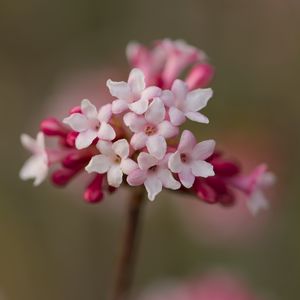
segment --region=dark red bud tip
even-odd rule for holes
[[[232,162],[225,161],[221,161],[213,160],[212,163],[214,169],[214,173],[215,171],[216,175],[226,177],[231,177],[237,175],[239,172],[240,174],[240,169],[238,165]]]
[[[65,142],[65,143],[68,147],[75,148],[75,142],[77,137],[79,133],[77,132],[71,131],[73,132],[69,132],[66,137]]]
[[[94,179],[92,181],[86,188],[84,194],[84,198],[86,202],[91,203],[97,203],[104,199],[104,194],[102,188],[103,179],[103,175],[96,175]]]
[[[81,108],[80,106],[76,106],[72,108],[69,112],[70,115],[76,113],[82,113]]]
[[[40,125],[40,128],[43,133],[48,136],[58,136],[65,137],[69,131],[61,122],[54,118],[47,118],[42,121]]]
[[[186,80],[186,84],[188,85],[189,90],[192,90],[198,88],[202,88],[208,86],[212,79],[214,74],[214,69],[211,65],[207,64],[199,64],[194,67],[193,67],[188,75]]]
[[[68,155],[63,159],[62,163],[64,167],[72,169],[77,169],[84,166],[88,163],[91,158],[91,156],[89,156],[85,153],[84,155],[83,153],[78,151],[79,152],[72,153]]]
[[[59,169],[52,174],[52,178],[51,178],[53,183],[58,186],[64,186],[69,183],[69,181],[81,170],[63,169]]]

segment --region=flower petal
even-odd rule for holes
[[[177,173],[181,172],[184,166],[181,159],[180,154],[177,150],[176,152],[171,154],[169,158],[168,165],[169,168],[172,172]]]
[[[81,132],[80,132],[76,138],[75,143],[76,148],[78,149],[82,149],[86,148],[91,145],[94,140],[97,136],[97,132],[94,130],[88,129],[88,130]]]
[[[131,110],[137,114],[143,114],[148,108],[149,100],[147,99],[141,99],[139,100],[129,104],[128,106],[130,109]]]
[[[159,169],[159,177],[161,181],[163,186],[170,189],[175,190],[179,189],[181,185],[177,180],[175,180],[172,174],[169,170],[165,169],[161,169],[160,171]]]
[[[269,204],[265,196],[262,191],[258,189],[259,190],[253,191],[255,192],[251,195],[250,199],[248,199],[246,203],[248,208],[251,213],[255,216],[262,210],[266,210],[269,208]]]
[[[109,124],[105,122],[102,122],[99,129],[98,133],[98,137],[101,139],[107,140],[111,141],[111,140],[115,139],[116,135],[116,134],[112,126]]]
[[[115,154],[116,154],[122,158],[127,158],[129,154],[129,145],[127,140],[125,139],[122,139],[118,140],[112,144],[112,148]]]
[[[160,160],[161,159],[165,156],[167,148],[167,144],[164,137],[156,135],[157,136],[150,136],[147,140],[146,145],[149,152],[149,153],[155,157]]]
[[[131,99],[132,95],[132,93],[129,86],[126,82],[122,81],[120,82],[116,82],[109,79],[106,84],[109,89],[111,95],[119,99],[126,100],[124,101],[128,101]]]
[[[102,106],[99,111],[98,115],[98,119],[100,122],[104,122],[108,123],[111,118],[112,114],[112,106],[109,102],[108,104]]]
[[[132,147],[136,150],[140,149],[144,147],[145,147],[146,143],[147,139],[148,141],[148,136],[143,132],[138,132],[140,133],[135,133],[132,137],[130,143]]]
[[[128,126],[132,132],[133,131],[135,133],[142,131],[143,131],[146,124],[146,121],[144,117],[142,116],[136,115],[136,114],[132,112],[129,112],[124,115],[123,120],[126,126]]]
[[[123,178],[123,173],[119,165],[112,165],[109,169],[107,173],[107,177],[108,183],[109,185],[117,188],[118,187],[121,185]]]
[[[97,110],[95,106],[87,99],[83,99],[81,103],[81,110],[83,115],[86,116],[87,119],[96,119],[97,117]]]
[[[88,129],[89,127],[89,123],[87,117],[80,113],[73,113],[68,117],[64,119],[63,118],[63,123],[69,125],[73,130],[77,132],[81,132]]]
[[[178,79],[176,80],[175,80],[172,86],[171,90],[174,94],[176,98],[176,100],[180,103],[182,103],[186,98],[188,92],[188,88],[186,84],[186,83],[179,79]]]
[[[131,159],[127,158],[128,159],[123,159],[121,162],[121,168],[124,174],[128,175],[129,174],[133,171],[137,169],[138,167],[137,163]]]
[[[143,170],[147,170],[152,167],[158,164],[158,160],[153,156],[150,154],[145,152],[141,152],[138,157],[137,159],[139,167]]]
[[[189,119],[196,122],[201,123],[207,124],[209,123],[209,119],[204,115],[200,113],[196,112],[187,112],[189,113],[185,113],[185,116]]]
[[[158,124],[162,122],[164,120],[166,111],[165,112],[165,107],[161,99],[159,98],[155,98],[149,106],[149,107],[146,113],[145,114],[145,118],[149,123],[154,124]]]
[[[179,131],[178,127],[173,126],[169,121],[165,120],[158,125],[157,130],[158,128],[157,134],[162,136],[166,138],[167,139],[176,136],[179,132]]]
[[[30,136],[26,134],[21,134],[21,138],[20,136],[22,146],[28,150],[32,153],[36,153],[38,151],[36,143],[36,140],[34,139]]]
[[[204,160],[211,156],[213,153],[215,148],[215,144],[216,144],[214,140],[207,140],[201,142],[196,145],[195,146],[192,151],[192,156],[194,160]]]
[[[160,180],[155,176],[151,176],[147,178],[144,183],[146,189],[148,193],[148,196],[149,200],[153,201],[158,194],[162,191],[162,184]]]
[[[178,147],[178,151],[181,153],[190,153],[195,146],[197,141],[196,140],[196,139],[192,132],[188,130],[184,130],[181,136],[180,141]]]
[[[166,90],[162,91],[160,98],[167,107],[170,107],[174,106],[175,102],[174,96],[172,92],[169,90]]]
[[[206,106],[208,101],[212,96],[213,94],[212,89],[208,88],[206,89],[200,89],[194,90],[188,93],[184,107],[185,108],[185,112],[196,112],[200,110]]]
[[[132,92],[136,95],[140,95],[140,94],[145,88],[145,78],[143,73],[140,69],[136,68],[130,72],[128,80],[128,84]]]
[[[190,168],[188,167],[184,168],[183,169],[178,175],[181,182],[186,188],[191,188],[193,185],[195,180],[195,176],[192,173]]]
[[[127,176],[127,181],[129,185],[134,186],[138,186],[143,184],[147,177],[147,172],[143,170],[139,169],[137,169],[133,171]]]
[[[146,88],[141,94],[141,99],[145,99],[149,100],[160,96],[162,92],[160,88],[156,86],[150,86]]]
[[[103,174],[107,172],[111,165],[111,163],[108,157],[104,155],[100,154],[92,157],[89,163],[85,168],[85,169],[88,173],[97,172],[95,173]]]
[[[96,146],[97,148],[100,152],[102,154],[106,156],[112,156],[113,152],[112,147],[112,143],[108,141],[99,140]]]
[[[170,107],[169,111],[168,111],[171,123],[176,126],[180,126],[181,125],[185,122],[186,118],[184,113],[180,110],[174,106],[173,106],[171,107]]]
[[[117,99],[112,102],[112,111],[114,114],[118,114],[123,112],[128,109],[128,102],[124,100],[118,99]]]
[[[213,166],[209,163],[205,161],[199,160],[197,161],[193,161],[192,166],[191,164],[192,172],[192,173],[194,176],[203,177],[205,178],[210,176],[214,176],[215,174],[213,170]]]

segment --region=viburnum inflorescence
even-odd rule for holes
[[[21,137],[21,143],[33,154],[20,171],[21,179],[34,179],[34,184],[38,185],[46,178],[49,167],[53,165],[59,166],[52,174],[52,183],[63,187],[73,178],[83,172],[89,173],[90,183],[85,187],[84,198],[87,202],[94,203],[102,200],[106,192],[111,193],[122,185],[136,186],[145,185],[149,200],[154,200],[163,187],[194,195],[209,203],[219,203],[223,205],[232,205],[235,200],[234,190],[239,190],[249,196],[248,207],[255,213],[262,208],[266,208],[268,204],[261,190],[272,183],[273,177],[267,170],[266,165],[260,165],[248,176],[242,175],[238,164],[224,159],[224,155],[215,150],[215,140],[198,141],[190,130],[179,130],[186,120],[207,124],[209,119],[201,112],[213,95],[211,88],[206,88],[213,76],[213,69],[204,53],[180,40],[174,41],[166,39],[156,42],[151,49],[137,43],[130,43],[127,48],[127,56],[132,68],[127,81],[116,82],[109,79],[106,84],[112,97],[112,102],[97,109],[88,99],[82,100],[81,105],[70,110],[69,114],[61,122],[55,118],[49,118],[42,121],[36,141],[24,133]],[[57,139],[57,147],[53,149],[45,146],[45,137]]]

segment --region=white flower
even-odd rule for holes
[[[43,132],[39,132],[35,140],[26,134],[21,134],[21,142],[24,147],[32,153],[32,155],[25,163],[20,171],[19,175],[22,180],[34,179],[34,185],[36,186],[40,184],[46,178],[48,171],[48,158],[47,153],[45,147],[45,140]]]
[[[147,109],[149,104],[149,100],[160,95],[161,93],[161,89],[155,86],[145,87],[145,80],[143,72],[139,69],[136,68],[131,71],[127,82],[115,82],[109,79],[107,82],[107,87],[109,88],[111,95],[117,98],[112,104],[112,109],[113,113],[118,114],[128,109],[128,108],[134,112],[138,114],[143,114]]]
[[[164,157],[160,160],[155,157],[152,153],[141,152],[137,159],[139,168],[134,170],[128,175],[127,180],[128,184],[134,186],[138,186],[144,184],[147,191],[149,200],[153,201],[158,194],[162,191],[163,186],[170,189],[175,190],[180,188],[180,183],[176,180],[174,178],[167,165],[169,154],[164,153]]]
[[[96,107],[88,100],[84,99],[81,103],[81,113],[74,113],[69,116],[62,121],[71,127],[75,131],[79,133],[76,139],[75,144],[77,149],[82,149],[90,146],[97,137],[106,140],[113,140],[116,136],[115,132],[112,126],[108,123],[110,119],[112,114],[111,109],[111,104],[108,104],[101,107],[98,114]]]
[[[207,117],[197,111],[202,109],[206,106],[208,101],[212,96],[213,92],[210,88],[202,89],[196,89],[189,92],[186,83],[178,79],[174,81],[171,90],[171,92],[167,90],[163,92],[161,98],[167,107],[169,107],[169,112],[170,120],[173,125],[178,126],[184,123],[187,118],[193,121],[201,123],[208,123],[209,121]]]
[[[203,177],[214,176],[213,166],[209,163],[204,160],[209,157],[213,154],[215,146],[215,141],[209,140],[204,141],[197,144],[194,135],[190,131],[186,130],[182,134],[178,147],[176,152],[171,154],[169,160],[168,165],[171,171],[178,174],[180,180],[183,185],[187,188],[192,187],[196,177]]]
[[[123,178],[123,174],[127,174],[137,167],[137,165],[132,159],[128,158],[129,154],[129,145],[126,139],[122,139],[113,143],[101,140],[97,143],[97,147],[101,154],[93,156],[89,163],[85,168],[88,173],[95,172],[101,174],[107,173],[108,184],[114,187],[118,187],[121,185]]]

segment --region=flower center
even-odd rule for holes
[[[114,161],[116,164],[120,164],[121,162],[121,157],[119,155],[115,155],[114,160]]]
[[[181,161],[185,163],[188,162],[189,158],[187,155],[188,154],[182,153],[180,155]]]
[[[155,166],[150,167],[148,170],[148,171],[153,172],[155,172],[157,168],[156,164]]]
[[[146,125],[146,127],[144,129],[145,134],[149,136],[150,136],[156,133],[157,130],[155,126],[153,125]]]

